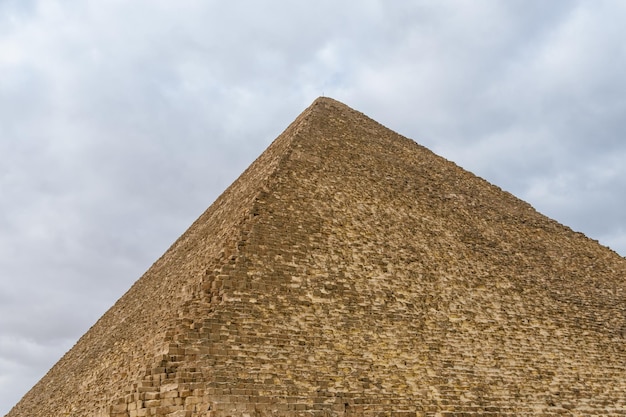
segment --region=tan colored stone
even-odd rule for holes
[[[626,259],[535,211],[531,206],[340,103],[325,97],[315,101],[214,203],[6,416],[11,417],[44,417],[70,415],[80,417],[405,416],[623,415],[626,408]]]

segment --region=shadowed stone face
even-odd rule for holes
[[[197,416],[492,415],[606,415],[623,413],[626,408],[626,339],[626,261],[609,250],[536,212],[532,207],[335,100],[320,97],[216,201],[8,414],[8,416],[193,417]]]

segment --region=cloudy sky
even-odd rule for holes
[[[158,0],[0,0],[0,416],[7,411],[270,143],[318,95],[332,96],[525,200],[544,213],[626,256],[626,68],[626,1],[466,0],[397,1],[371,0],[264,1]]]

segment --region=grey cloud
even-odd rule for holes
[[[626,190],[626,170],[621,162],[625,155],[623,151],[619,155],[602,156],[593,158],[585,164],[560,173],[553,178],[539,179],[528,188],[528,199],[535,199],[540,202],[539,206],[544,212],[558,214],[563,222],[578,230],[584,230],[593,237],[610,236],[615,233],[615,225],[623,225],[626,221],[626,215],[622,209]]]
[[[3,333],[0,337],[0,385],[3,390],[2,405],[7,412],[32,384],[58,360],[59,354],[68,350],[74,342],[69,340],[48,343],[44,345],[35,343],[32,341],[11,335],[7,336]],[[9,403],[4,402],[8,400],[14,400]]]

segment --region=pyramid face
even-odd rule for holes
[[[626,259],[536,212],[531,206],[331,98],[320,98],[302,113],[7,415],[11,417],[66,416],[114,417],[305,416],[625,415],[626,409]]]

